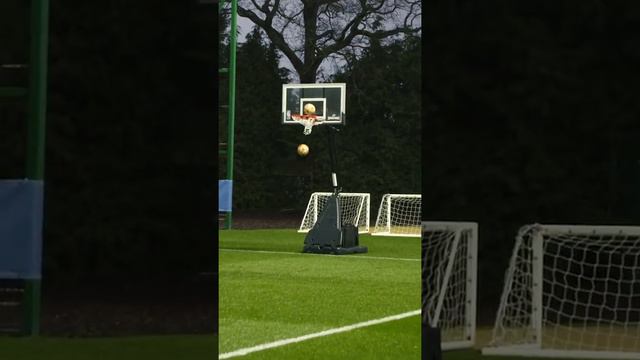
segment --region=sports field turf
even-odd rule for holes
[[[140,337],[110,338],[69,339],[63,338],[18,338],[0,337],[0,359],[15,360],[140,360],[148,359],[161,360],[197,360],[214,358],[216,351],[216,337],[211,335],[160,336]]]
[[[232,353],[237,350],[294,338],[400,314],[407,314],[420,309],[421,279],[420,238],[402,238],[361,236],[361,244],[369,247],[369,253],[347,256],[301,254],[304,235],[292,230],[228,230],[220,232],[220,317],[219,326],[221,355]],[[330,334],[251,353],[241,359],[420,359],[420,315],[409,315],[404,318],[343,332]]]

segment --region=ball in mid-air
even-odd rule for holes
[[[305,144],[299,144],[297,150],[298,155],[303,157],[308,155],[309,153],[309,147]]]
[[[308,104],[305,104],[303,109],[305,114],[308,115],[310,115],[315,114],[316,110],[315,106],[311,103],[306,103]]]

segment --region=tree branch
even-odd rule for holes
[[[280,4],[280,0],[275,0],[273,7],[273,9],[267,13],[266,19],[265,19],[268,24],[271,25],[276,14]],[[265,9],[268,10],[268,9],[269,8]]]
[[[240,6],[238,6],[238,14],[249,19],[264,30],[269,38],[273,43],[290,61],[296,70],[299,72],[303,69],[304,65],[303,63],[287,43],[282,34],[272,27],[271,24],[259,18],[255,13]]]
[[[245,4],[238,7],[238,14],[247,18],[263,29],[274,46],[287,57],[302,79],[310,80],[324,60],[344,49],[368,46],[370,40],[378,40],[402,34],[410,35],[420,33],[422,27],[414,28],[413,24],[420,13],[421,1],[417,0],[304,0],[292,1],[270,0],[242,0]],[[356,56],[362,52],[356,49]]]
[[[419,28],[415,29],[403,27],[398,27],[391,30],[380,30],[371,32],[366,30],[357,30],[354,32],[358,35],[366,36],[370,38],[379,39],[385,38],[391,36],[399,34],[409,34],[421,31]]]

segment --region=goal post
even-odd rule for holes
[[[640,359],[640,227],[631,226],[549,225],[532,224],[524,226],[518,231],[512,256],[506,273],[504,287],[490,345],[482,350],[484,355],[496,355],[592,359]]]
[[[421,194],[385,194],[382,198],[379,209],[374,230],[371,235],[386,236],[397,236],[420,237],[421,233]]]
[[[475,343],[476,329],[477,258],[478,228],[477,223],[469,222],[422,222],[422,273],[423,283],[422,306],[423,322],[440,329],[441,333],[442,350],[452,350],[472,347]]]
[[[339,193],[339,199],[340,215],[343,224],[352,224],[357,227],[359,233],[368,233],[370,229],[370,193]],[[303,233],[309,232],[313,227],[332,194],[332,192],[315,192],[311,194],[303,219],[300,226],[298,232]]]

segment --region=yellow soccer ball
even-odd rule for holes
[[[308,115],[312,115],[315,114],[316,110],[315,106],[311,103],[307,103],[306,105],[305,103],[303,110],[304,110],[304,114]]]
[[[299,156],[304,157],[308,155],[309,153],[309,147],[305,144],[299,144],[297,148],[297,152]]]

